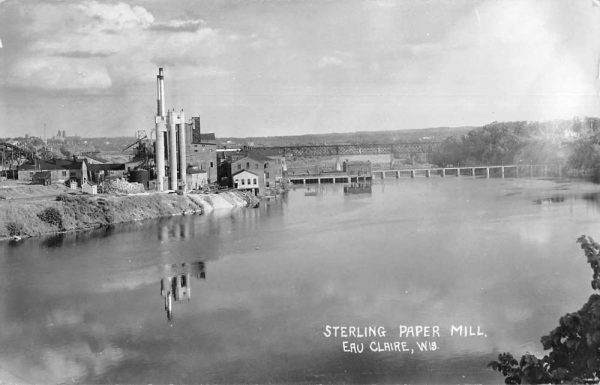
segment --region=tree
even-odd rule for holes
[[[59,150],[60,150],[61,153],[65,158],[70,159],[72,154],[71,153],[65,146],[61,146]]]

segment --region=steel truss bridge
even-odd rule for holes
[[[307,145],[289,146],[253,147],[253,149],[260,150],[277,150],[280,156],[293,157],[310,157],[333,156],[358,155],[391,154],[430,154],[440,146],[441,142],[415,142],[413,143],[373,144],[350,144],[328,145]]]

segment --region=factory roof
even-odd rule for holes
[[[107,163],[105,164],[90,164],[87,166],[88,170],[96,172],[98,171],[125,170],[125,164],[121,163]]]
[[[51,176],[51,175],[50,171],[40,171],[42,172],[37,172],[33,175],[33,179],[44,178],[50,178]]]
[[[29,164],[29,163],[19,166],[19,170],[64,170],[81,169],[84,162],[87,164],[86,160],[76,161],[64,159],[54,159],[49,161],[43,160],[38,161],[34,164]]]
[[[233,174],[232,176],[234,176],[242,173],[245,172],[252,174],[256,176],[258,176],[257,174],[249,170],[245,169],[244,169],[242,170],[241,170]]]

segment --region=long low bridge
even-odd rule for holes
[[[409,178],[438,176],[442,177],[451,176],[464,176],[490,178],[521,177],[525,178],[530,177],[562,177],[563,173],[562,166],[542,164],[538,165],[522,165],[517,165],[468,166],[424,168],[388,169],[372,170],[371,174],[349,175],[346,173],[336,172],[309,173],[288,175],[287,179],[294,184],[347,183],[363,181],[375,179],[398,178],[408,177]]]
[[[401,169],[391,170],[372,170],[373,179],[377,177],[384,179],[387,177],[394,177],[398,178],[405,176],[413,178],[419,176],[429,177],[433,175],[446,176],[468,176],[475,177],[479,176],[488,178],[493,177],[498,177],[502,178],[509,177],[562,177],[562,166],[558,165],[549,165],[545,164],[535,165],[531,164],[529,165],[507,165],[448,167],[424,168]]]
[[[310,184],[333,183],[333,184],[340,183],[362,182],[363,181],[371,180],[371,175],[349,175],[346,173],[337,172],[335,173],[307,174],[301,175],[296,175],[288,176],[287,179],[293,184]]]

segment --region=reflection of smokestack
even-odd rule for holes
[[[156,122],[155,163],[157,171],[157,185],[158,191],[163,191],[164,187],[163,183],[165,174],[165,165],[164,142],[165,123],[164,110],[165,99],[164,96],[164,82],[163,69],[159,67],[159,73],[157,76],[157,111]]]

